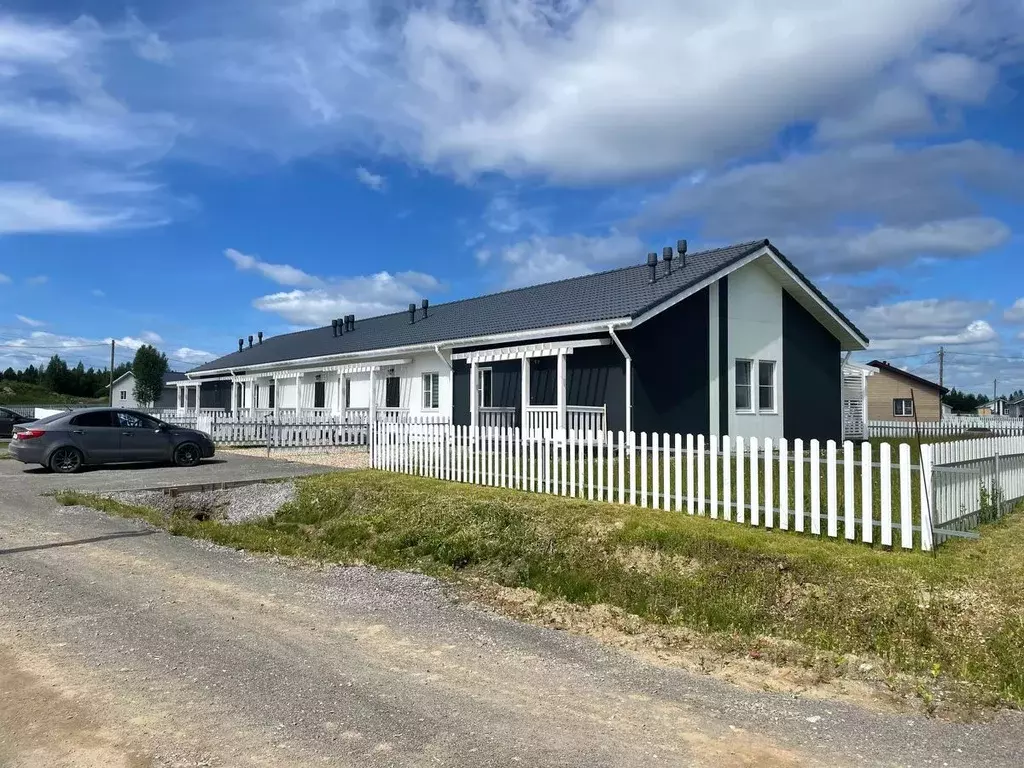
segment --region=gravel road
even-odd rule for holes
[[[0,585],[0,766],[60,766],[633,766],[1020,766],[1024,718],[1008,712],[985,724],[960,725],[864,710],[852,705],[744,691],[718,681],[643,663],[585,639],[513,622],[453,601],[436,582],[420,576],[358,568],[305,568],[208,546],[89,510],[58,507],[23,478],[0,466]],[[122,477],[107,477],[108,491],[124,486]]]

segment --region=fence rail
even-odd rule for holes
[[[868,436],[872,438],[912,438],[919,434],[924,437],[943,437],[974,433],[987,436],[1024,436],[1024,419],[1013,419],[978,417],[953,417],[934,422],[892,421],[872,421],[868,423]]]
[[[921,446],[921,465],[913,465],[910,445],[883,446],[844,444],[729,437],[586,431],[561,433],[439,425],[374,424],[370,464],[378,469],[468,483],[685,512],[757,527],[773,528],[912,549],[932,549],[931,446]]]

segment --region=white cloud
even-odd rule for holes
[[[25,183],[5,183],[0,180],[0,235],[48,232],[91,232],[122,227],[130,223],[134,214],[129,210],[105,210],[100,207],[90,208],[70,200],[55,198],[38,185]]]
[[[263,296],[252,302],[257,309],[277,314],[291,322],[302,325],[321,325],[346,314],[354,314],[360,319],[400,311],[412,302],[418,303],[428,290],[439,290],[441,284],[432,276],[415,272],[393,273],[381,272],[370,276],[347,278],[324,283],[321,287],[310,290],[296,290]]]
[[[386,180],[384,176],[374,173],[363,167],[356,168],[356,176],[358,181],[365,186],[377,192],[383,192],[386,186]]]
[[[16,319],[22,323],[31,327],[41,327],[46,324],[42,321],[36,320],[26,316],[18,314],[20,315],[16,315]]]
[[[30,286],[38,286],[46,284],[49,280],[49,277],[46,275],[35,275],[37,276],[32,276],[26,279],[25,283]]]
[[[502,235],[512,235],[524,230],[532,232],[543,233],[547,228],[547,222],[543,211],[537,208],[523,206],[513,194],[497,194],[490,199],[483,212],[483,222],[492,230]]]
[[[993,309],[991,302],[930,299],[919,299],[871,307],[853,315],[857,324],[871,339],[870,351],[901,351],[926,348],[934,349],[941,345],[950,346],[964,346],[988,344],[997,341],[998,335],[988,321],[982,318]]]
[[[154,345],[163,343],[162,337],[158,334],[154,332],[150,331],[144,331],[141,335],[142,339],[146,342]]]
[[[253,256],[245,254],[232,248],[224,250],[224,255],[241,271],[255,271],[270,280],[284,286],[314,286],[320,283],[319,279],[293,266],[264,262]]]
[[[917,77],[928,93],[955,101],[974,104],[983,103],[998,80],[998,71],[995,66],[960,53],[943,52],[918,63],[916,70]]]
[[[645,252],[642,241],[634,235],[612,232],[605,236],[572,235],[559,237],[535,236],[500,249],[496,254],[486,249],[477,253],[476,258],[483,265],[493,264],[498,281],[504,287],[516,287],[553,281],[643,261]]]
[[[8,284],[12,282],[10,277],[5,274],[0,273],[0,285],[4,284]]]
[[[93,289],[91,293],[94,297],[101,298],[106,296],[105,292],[99,289]]]
[[[931,107],[925,94],[900,86],[895,86],[871,93],[865,103],[855,103],[852,108],[837,116],[829,116],[821,119],[815,137],[822,142],[838,142],[871,141],[924,131],[932,127],[934,121]]]
[[[1011,237],[1010,228],[998,220],[986,218],[967,218],[932,222],[915,226],[879,226],[867,231],[843,232],[823,237],[790,237],[779,240],[780,247],[786,252],[799,257],[801,267],[812,273],[839,273],[862,272],[884,267],[893,268],[925,258],[954,258],[974,256],[1006,243]]]
[[[1004,311],[1003,316],[1004,320],[1015,323],[1019,323],[1024,322],[1024,298],[1018,298],[1011,306]]]
[[[192,365],[198,365],[209,360],[213,359],[217,356],[209,352],[188,347],[180,347],[167,353],[167,356],[172,365],[179,365],[183,364]]]

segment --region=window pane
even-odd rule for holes
[[[751,410],[750,393],[750,386],[739,385],[736,389],[736,406],[737,410]]]
[[[113,426],[110,411],[101,411],[79,415],[74,418],[71,423],[76,426],[85,427],[109,427]]]
[[[431,399],[430,408],[439,408],[439,374],[431,374]]]
[[[770,386],[761,386],[759,393],[759,408],[762,410],[774,410],[774,388]]]
[[[326,407],[326,382],[322,381],[318,381],[314,383],[314,408],[321,409]]]
[[[736,363],[736,381],[737,385],[749,385],[751,382],[751,361],[739,360]]]
[[[762,386],[774,386],[774,362],[768,361],[761,361],[759,364],[759,384]]]

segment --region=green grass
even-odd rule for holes
[[[955,541],[934,555],[874,549],[797,534],[763,530],[681,514],[363,471],[300,480],[298,498],[269,519],[233,525],[195,521],[71,492],[57,495],[62,504],[90,504],[113,514],[140,517],[174,532],[242,549],[340,563],[362,563],[534,590],[542,596],[582,605],[609,604],[655,624],[695,631],[722,647],[738,649],[772,645],[798,649],[797,658],[810,659],[816,654],[866,654],[881,658],[887,669],[926,681],[957,700],[1014,706],[1024,705],[1024,620],[1019,597],[1024,591],[1024,522],[1018,514],[986,527],[981,541]]]

